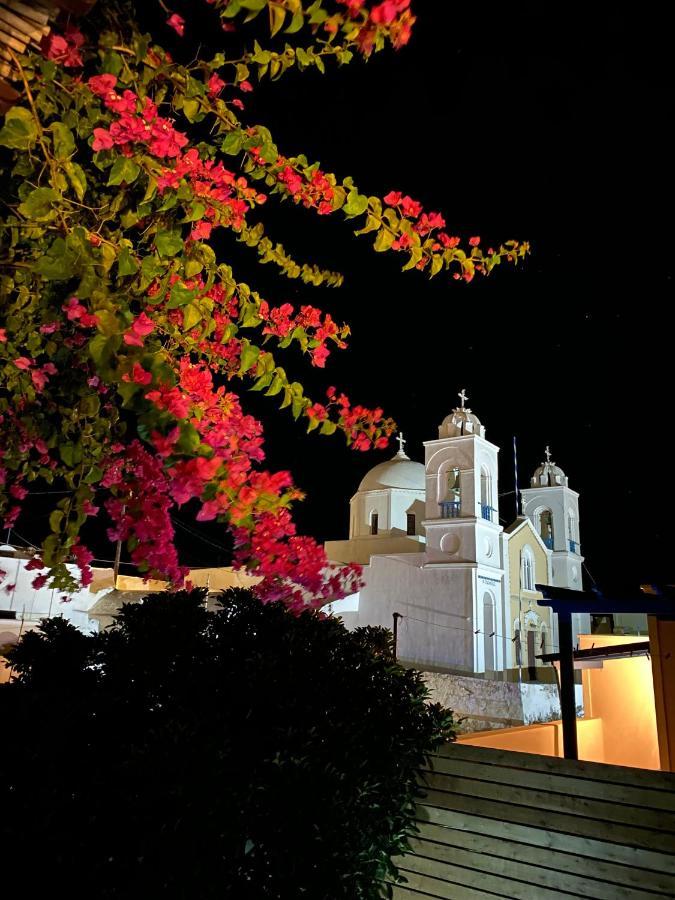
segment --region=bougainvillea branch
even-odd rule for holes
[[[241,390],[262,391],[322,435],[340,431],[357,451],[385,446],[396,425],[380,410],[357,405],[332,385],[320,399],[307,397],[301,384],[289,377],[277,358],[290,345],[299,348],[313,366],[324,369],[331,351],[346,348],[350,328],[316,305],[269,299],[237,279],[232,261],[219,258],[211,242],[218,230],[229,231],[263,263],[308,285],[340,287],[343,275],[295,259],[264,231],[265,204],[276,196],[322,215],[340,215],[360,235],[371,235],[375,250],[400,253],[404,267],[469,281],[503,261],[518,262],[528,246],[512,240],[484,251],[478,236],[460,240],[446,225],[443,216],[396,190],[381,198],[360,193],[354,183],[277,147],[268,128],[240,121],[252,78],[278,77],[290,67],[323,69],[323,60],[333,55],[340,64],[407,41],[414,20],[407,0],[311,2],[296,0],[216,0],[210,3],[226,32],[265,12],[273,39],[280,31],[303,46],[266,49],[254,41],[251,51],[180,65],[134,26],[132,5],[100,2],[82,32],[70,24],[44,41],[42,50],[14,59],[23,80],[25,102],[9,110],[2,131],[5,215],[1,235],[3,317],[0,332],[0,513],[6,528],[15,523],[35,483],[64,488],[51,513],[39,556],[32,563],[37,587],[47,584],[67,592],[77,586],[67,563],[78,565],[82,584],[89,583],[91,554],[80,537],[88,518],[106,514],[110,540],[123,540],[138,570],[179,584],[185,575],[174,546],[171,510],[193,502],[198,521],[219,520],[233,534],[235,563],[264,576],[257,593],[265,599],[282,597],[292,608],[321,604],[358,588],[359,567],[332,568],[314,540],[297,535],[289,510],[302,495],[287,472],[265,471],[262,425],[245,411]],[[179,36],[189,36],[190,21],[162,1],[166,24]]]

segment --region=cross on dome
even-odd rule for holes
[[[458,394],[459,397],[461,401],[461,409],[465,409],[465,401],[469,399],[468,395],[466,393],[465,389],[462,389]]]
[[[404,437],[402,431],[396,438],[399,444],[399,453],[404,454],[404,445],[408,442]]]
[[[547,445],[545,449],[546,460],[549,464],[551,461],[551,453],[549,445]]]

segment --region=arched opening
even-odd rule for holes
[[[492,513],[493,511],[491,503],[492,494],[491,475],[487,467],[481,466],[481,512],[482,518],[492,522]]]
[[[521,590],[530,591],[535,591],[534,557],[531,548],[527,545],[521,550]]]
[[[455,518],[459,516],[461,505],[461,495],[460,472],[459,467],[454,467],[446,471],[446,482],[445,491],[443,494],[443,486],[439,484],[439,490],[441,518]]]
[[[538,530],[539,534],[547,548],[553,550],[554,548],[554,536],[552,511],[547,508],[543,508],[538,512],[537,519]]]
[[[378,535],[379,517],[378,513],[373,511],[370,517],[370,535]]]
[[[484,651],[484,668],[486,672],[495,670],[495,630],[494,601],[492,597],[489,593],[485,593],[483,599],[483,629]]]

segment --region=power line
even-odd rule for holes
[[[427,620],[420,619],[416,617],[399,614],[401,618],[419,622],[426,625],[431,625],[437,627],[465,632],[470,632],[474,635],[482,634],[488,637],[496,636],[500,639],[514,643],[520,637],[515,635],[512,638],[506,637],[496,632],[492,632],[488,633],[481,629],[475,629],[465,626],[447,625]],[[552,644],[552,648],[555,652],[559,652],[559,646]],[[466,621],[470,621],[470,617],[462,617]]]

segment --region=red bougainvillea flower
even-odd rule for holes
[[[14,364],[18,369],[22,370],[26,370],[33,365],[33,361],[26,357],[19,357],[14,360]]]
[[[144,344],[144,338],[154,330],[155,325],[144,312],[137,317],[129,330],[124,335],[123,339],[126,344],[132,346],[138,346],[142,347]]]
[[[207,85],[208,93],[212,96],[217,96],[222,90],[225,86],[225,82],[214,72],[209,79]]]
[[[248,92],[253,91],[253,87],[251,83],[247,80],[242,80],[244,81],[239,82],[238,86],[240,90],[244,92]]]
[[[481,239],[480,236],[474,236],[469,238],[469,245],[473,247],[478,247],[480,243]]]
[[[5,328],[0,328],[0,343],[3,343],[7,341],[7,337],[6,330]]]
[[[184,36],[185,22],[184,18],[174,12],[167,20],[167,24],[180,36]]]
[[[45,58],[59,63],[66,67],[75,68],[82,66],[83,62],[80,51],[85,42],[85,38],[78,29],[68,25],[62,35],[52,32],[42,39],[41,48]]]

